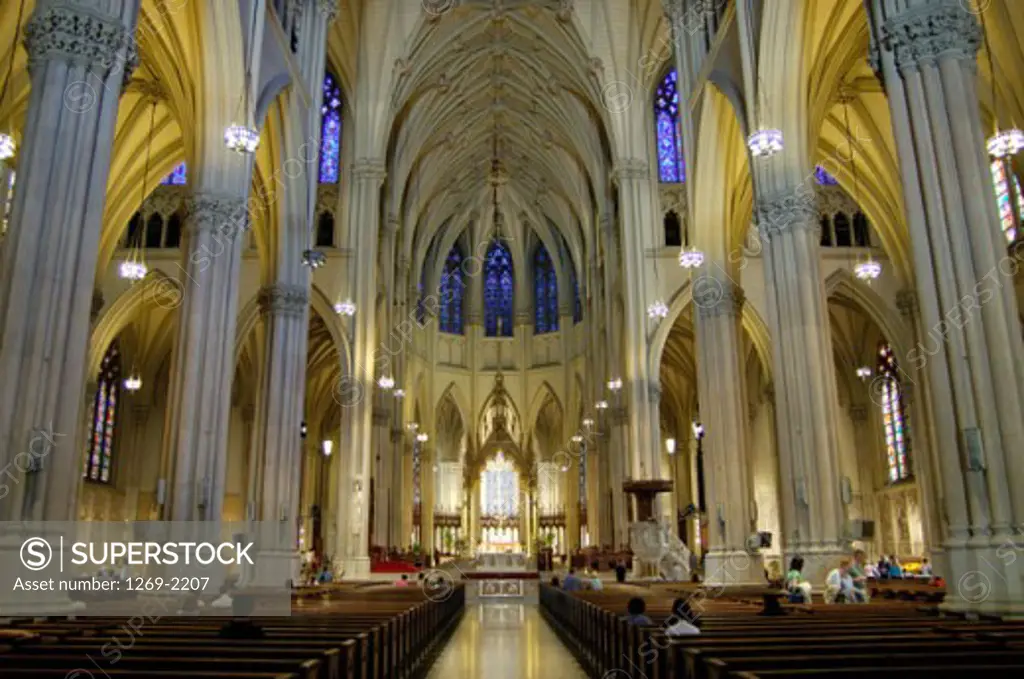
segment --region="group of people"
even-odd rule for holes
[[[335,580],[333,564],[331,560],[318,557],[314,552],[310,551],[307,554],[302,565],[300,581],[306,586],[329,584]]]
[[[664,635],[669,636],[692,636],[700,634],[698,618],[686,599],[678,598],[672,603],[672,613],[664,622]],[[646,603],[641,597],[635,597],[630,599],[627,605],[627,614],[624,619],[632,625],[643,626],[654,626],[653,622],[646,614]]]
[[[575,568],[570,568],[564,580],[559,581],[557,576],[552,579],[552,585],[560,588],[564,591],[569,592],[586,590],[596,591],[600,591],[604,589],[603,584],[596,571],[589,572],[584,572],[583,577],[577,576]]]
[[[846,557],[842,558],[837,566],[830,571],[826,577],[823,598],[825,603],[865,603],[869,600],[866,585],[869,576],[866,563],[866,556],[863,550],[856,550],[852,558]],[[789,570],[782,585],[788,594],[791,603],[811,603],[813,587],[803,574],[804,559],[798,555],[791,559]]]

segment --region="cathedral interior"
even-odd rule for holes
[[[296,526],[296,552],[324,555],[349,579],[368,578],[387,555],[571,554],[625,551],[639,521],[665,526],[709,575],[761,538],[757,557],[729,576],[733,583],[760,582],[764,565],[800,553],[823,564],[854,546],[912,564],[928,559],[948,580],[990,569],[993,592],[980,603],[949,588],[945,605],[970,610],[1024,610],[1024,576],[1005,557],[1024,537],[1024,375],[1021,157],[1024,114],[1024,16],[1014,0],[2,0],[0,8],[0,462],[8,472],[0,519],[104,521],[274,520]],[[21,469],[40,430],[58,441],[42,464]],[[658,488],[647,501],[624,487]]]

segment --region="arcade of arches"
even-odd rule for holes
[[[912,562],[928,556],[950,583],[980,570],[993,588],[982,602],[949,588],[946,606],[998,611],[1024,607],[1024,578],[1004,556],[1024,538],[1024,371],[1020,307],[1021,138],[1006,134],[991,156],[985,140],[1024,124],[1024,18],[1012,0],[548,0],[348,0],[6,0],[0,4],[0,349],[0,463],[8,470],[39,428],[51,427],[59,441],[31,487],[8,481],[0,519],[260,519],[295,522],[298,551],[314,549],[335,560],[347,578],[366,578],[377,555],[396,548],[448,553],[626,548],[642,507],[622,488],[626,481],[670,481],[653,514],[696,553],[709,580],[760,531],[774,536],[763,558],[802,554],[824,566],[855,545]],[[722,576],[732,582],[760,582],[760,562]],[[247,127],[259,135],[247,153]]]

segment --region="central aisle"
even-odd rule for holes
[[[467,606],[464,618],[431,669],[427,679],[535,679],[554,677],[561,679],[586,679],[586,675],[569,652],[542,617],[537,606],[518,603],[487,603]]]

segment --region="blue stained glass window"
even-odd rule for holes
[[[677,71],[673,68],[666,75],[655,92],[654,110],[657,144],[657,150],[660,182],[681,182],[685,180],[685,176],[679,120],[679,105],[677,87]]]
[[[91,408],[91,415],[89,421],[89,431],[83,476],[90,481],[109,483],[111,479],[113,446],[120,387],[121,366],[118,346],[116,342],[111,344],[103,359],[97,379],[97,388]]]
[[[187,167],[185,162],[182,162],[173,169],[171,173],[164,178],[161,182],[161,184],[168,185],[185,185],[187,182]]]
[[[537,248],[534,257],[535,311],[535,333],[540,334],[557,331],[559,327],[558,322],[558,299],[557,280],[553,263],[544,245],[540,243]]]
[[[485,335],[489,337],[499,336],[497,321],[501,320],[501,331],[500,336],[509,337],[513,336],[513,322],[514,280],[511,254],[505,242],[496,240],[491,243],[487,252],[484,268],[484,277]]]
[[[464,283],[462,265],[463,255],[459,247],[455,244],[450,251],[446,260],[440,287],[440,332],[463,334],[463,297]]]
[[[902,401],[902,390],[897,362],[890,346],[884,342],[879,348],[879,359],[877,368],[880,385],[882,420],[886,449],[889,482],[897,482],[909,478],[911,474],[909,452],[910,444],[909,433]]]
[[[323,88],[323,99],[321,109],[321,133],[319,179],[320,183],[337,183],[339,178],[341,127],[341,112],[342,106],[341,91],[335,79],[330,73],[324,75]]]
[[[824,186],[833,186],[838,184],[838,180],[820,165],[815,167],[815,178],[818,184]]]

